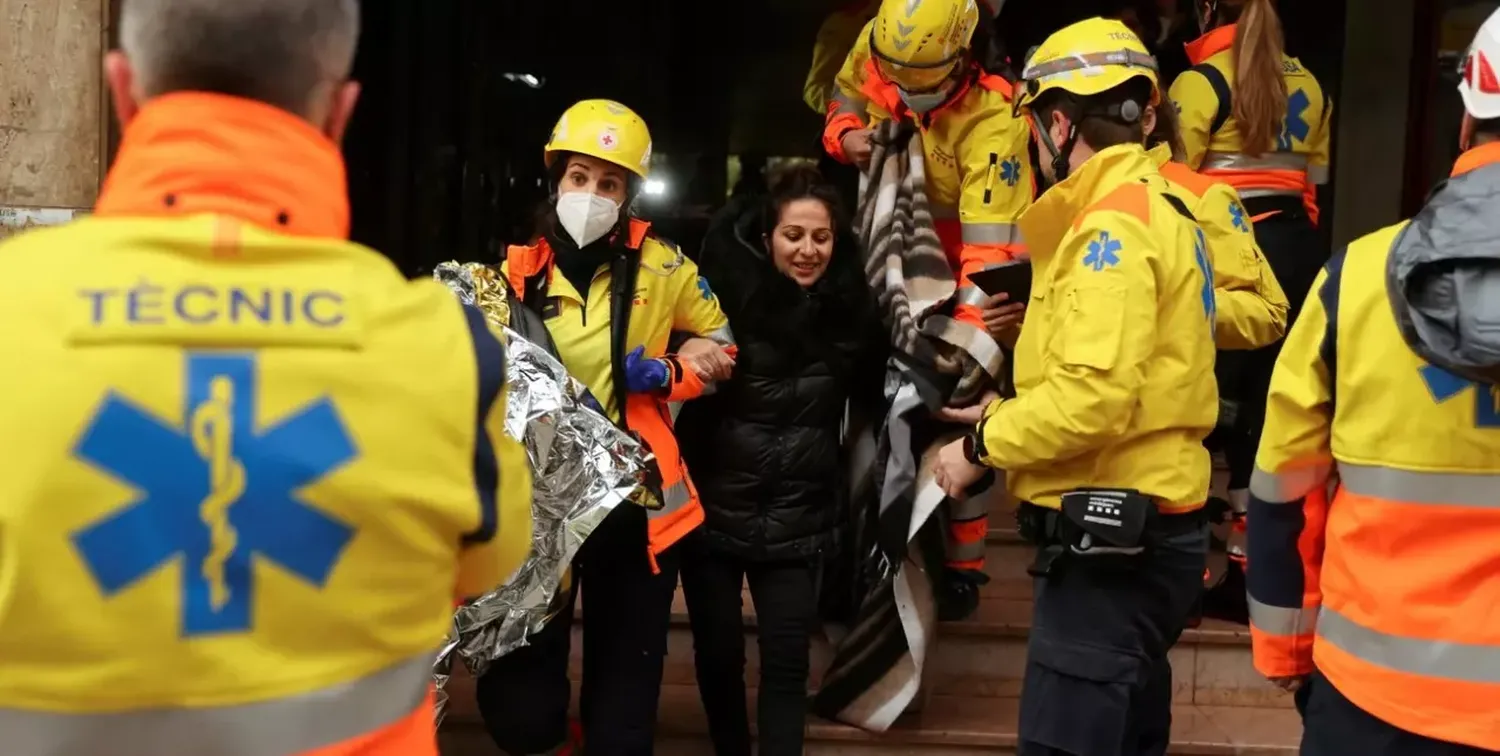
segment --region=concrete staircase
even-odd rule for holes
[[[1031,604],[1031,578],[1024,572],[1032,551],[1015,534],[1011,512],[1003,510],[992,515],[987,571],[993,580],[982,589],[980,609],[969,620],[942,625],[924,677],[924,699],[920,712],[904,715],[888,733],[874,735],[814,717],[809,719],[807,753],[818,756],[960,756],[1013,753]],[[1251,667],[1248,629],[1207,619],[1200,628],[1189,630],[1172,653],[1175,694],[1172,754],[1203,756],[1295,754],[1302,729],[1289,697],[1263,680]],[[692,641],[680,592],[676,601],[658,723],[658,753],[662,756],[701,756],[712,753],[694,680]],[[472,682],[460,669],[450,682],[452,701],[442,734],[443,756],[496,756],[473,707]],[[755,642],[748,642],[746,679],[753,708],[758,677],[758,651]],[[816,639],[813,646],[813,688],[832,653],[827,641]],[[748,633],[754,634],[753,609],[748,591],[744,595]],[[575,635],[572,675],[577,680],[581,644]]]

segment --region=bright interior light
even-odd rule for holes
[[[644,183],[642,189],[643,193],[647,195],[656,196],[666,195],[667,187],[666,182],[659,179],[647,179]]]

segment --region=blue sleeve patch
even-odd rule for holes
[[[1123,244],[1118,240],[1112,237],[1108,231],[1102,231],[1097,239],[1088,244],[1088,251],[1083,260],[1084,266],[1095,271],[1101,271],[1107,268],[1112,268],[1119,264],[1120,260],[1119,254],[1123,251]]]
[[[1212,326],[1216,319],[1216,305],[1213,270],[1204,234],[1200,228],[1195,228],[1195,261],[1203,279],[1200,295],[1206,318]]]
[[[1233,226],[1237,230],[1247,233],[1251,230],[1246,218],[1246,213],[1244,207],[1237,201],[1231,199],[1229,210]]]
[[[714,295],[706,278],[700,275],[697,279],[697,287],[703,299],[707,301],[714,299]]]
[[[1000,176],[1007,186],[1014,187],[1019,183],[1021,176],[1021,164],[1019,160],[1016,156],[1010,156],[1000,164]]]

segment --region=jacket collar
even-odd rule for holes
[[[525,280],[530,277],[545,273],[549,285],[552,278],[554,251],[545,236],[541,236],[531,245],[515,245],[508,247],[506,256],[508,280],[512,290],[519,297],[524,298],[526,291]],[[628,236],[625,241],[625,249],[639,250],[650,232],[651,224],[646,221],[631,217],[628,227]]]
[[[1171,162],[1173,157],[1171,144],[1163,143],[1148,149],[1147,153],[1153,164],[1160,168]]]
[[[1451,176],[1456,177],[1486,166],[1500,162],[1500,141],[1495,141],[1471,148],[1459,156],[1452,171]]]
[[[190,92],[165,95],[149,101],[125,130],[118,156],[108,175],[95,209],[99,215],[179,217],[202,213],[222,214],[269,229],[306,237],[348,238],[350,219],[344,162],[337,146],[312,125],[290,113],[259,102],[217,94]]]
[[[1157,173],[1155,161],[1142,145],[1129,144],[1110,147],[1097,153],[1076,169],[1067,179],[1044,192],[1018,219],[1022,236],[1026,239],[1034,267],[1044,269],[1049,263],[1063,237],[1081,220],[1085,211],[1121,185]]]
[[[1188,57],[1192,65],[1200,65],[1213,56],[1231,49],[1236,35],[1237,24],[1229,24],[1212,30],[1193,41],[1185,45]]]

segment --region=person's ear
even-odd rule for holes
[[[129,60],[122,51],[114,50],[106,54],[103,63],[103,72],[106,84],[109,88],[114,111],[123,129],[131,122],[140,110],[140,98],[136,88],[135,74]]]
[[[1157,115],[1156,106],[1152,106],[1148,105],[1144,110],[1142,116],[1142,121],[1143,133],[1149,142],[1150,136],[1154,133],[1157,123]]]
[[[336,144],[341,143],[353,113],[361,91],[359,83],[354,81],[346,81],[334,88],[327,118],[323,127],[324,133]]]
[[[1056,108],[1051,111],[1048,132],[1054,146],[1062,150],[1067,143],[1072,126],[1071,119],[1063,112],[1062,108]]]

